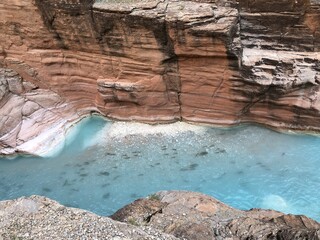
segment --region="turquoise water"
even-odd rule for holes
[[[212,196],[234,207],[242,209],[259,208],[270,208],[294,214],[303,214],[320,221],[320,138],[314,136],[281,134],[267,129],[255,126],[248,126],[229,129],[220,129],[205,127],[189,127],[185,124],[158,127],[155,131],[149,125],[145,130],[143,124],[121,123],[114,124],[97,117],[93,117],[84,121],[73,129],[66,142],[66,148],[54,157],[48,158],[32,158],[20,157],[12,160],[0,159],[0,199],[11,199],[26,195],[38,194],[47,196],[65,205],[86,209],[101,215],[110,215],[118,209],[138,198],[146,196],[160,190],[185,190],[198,191]],[[179,129],[171,135],[172,129]]]

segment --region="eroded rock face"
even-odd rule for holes
[[[16,152],[21,153],[31,153],[35,151],[40,155],[46,154],[48,150],[60,143],[65,135],[67,128],[70,127],[71,123],[77,120],[79,116],[74,108],[69,104],[58,94],[48,89],[41,89],[36,85],[23,80],[15,71],[8,69],[0,68],[0,104],[1,108],[0,113],[0,143],[1,153],[6,154],[12,154]],[[44,133],[43,129],[47,130]]]
[[[125,222],[131,222],[133,221],[142,226],[149,226],[181,238],[193,240],[214,239],[284,239],[290,240],[297,239],[320,239],[320,224],[304,216],[286,215],[277,211],[253,209],[249,211],[241,211],[230,207],[208,196],[202,194],[182,191],[163,191],[144,199],[139,199],[121,209],[111,216],[114,220]]]
[[[259,123],[269,122],[271,125],[295,129],[318,129],[317,122],[319,122],[319,68],[320,64],[319,45],[320,2],[316,1],[291,0],[283,1],[255,1],[245,0],[240,2],[240,20],[242,50],[241,61],[241,70],[244,81],[252,86],[251,90],[245,87],[240,87],[239,91],[246,89],[244,93],[251,101],[243,110],[244,114],[243,119],[253,119]]]
[[[313,0],[256,1],[216,0],[178,1],[174,0],[131,1],[85,0],[31,0],[15,1],[3,0],[0,4],[0,63],[5,70],[16,72],[24,83],[36,86],[35,94],[54,93],[60,104],[51,101],[50,111],[63,113],[59,118],[71,122],[65,113],[77,113],[73,119],[82,117],[95,112],[111,118],[156,123],[182,120],[220,125],[232,125],[244,122],[256,122],[279,128],[299,130],[319,131],[319,65],[320,2]],[[34,138],[48,126],[40,127],[29,125],[34,135],[20,141],[13,127],[22,124],[20,114],[15,113],[15,123],[11,127],[0,125],[7,135],[5,141],[1,140],[1,146],[10,146],[0,153],[17,152],[21,143]],[[11,89],[0,83],[1,102],[4,95],[13,94],[24,99],[25,90],[12,80]],[[37,108],[35,104],[24,101],[27,105],[23,111],[27,115]],[[8,107],[0,109],[1,122],[7,122]],[[54,117],[44,116],[41,122],[55,122]],[[65,107],[72,110],[66,111],[60,108],[62,101]],[[36,148],[27,151],[36,153]]]

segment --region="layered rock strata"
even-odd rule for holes
[[[320,239],[320,224],[304,216],[286,215],[278,212],[254,209],[249,211],[241,211],[230,207],[210,197],[198,193],[169,191],[171,192],[160,192],[145,199],[140,199],[125,207],[114,214],[111,218],[98,216],[92,213],[82,210],[63,206],[56,202],[47,198],[38,196],[25,197],[14,200],[0,202],[0,239],[110,239],[118,240],[133,239],[153,239],[157,240],[184,239],[196,240],[211,239],[232,239],[236,240],[249,239],[255,240],[268,239],[294,240],[303,239],[316,240]],[[123,223],[114,220],[124,221]]]
[[[36,139],[49,125],[64,122],[71,124],[82,117],[94,112],[113,119],[142,121],[153,123],[172,122],[181,120],[219,125],[232,125],[244,122],[255,122],[279,128],[299,130],[319,131],[319,46],[320,4],[313,0],[257,1],[215,0],[180,1],[174,0],[134,0],[128,1],[94,0],[31,0],[15,1],[3,0],[0,4],[0,63],[5,72],[16,72],[23,82],[36,86],[38,94],[55,93],[65,108],[54,102],[46,108],[61,115],[52,118],[42,117],[42,127],[29,125],[29,137],[20,139],[21,118],[17,117],[14,124],[1,124],[1,153],[26,152],[37,153],[37,146],[32,149],[19,148],[20,144]],[[0,123],[5,122],[12,108],[7,98],[1,98],[1,106],[8,105],[0,110]],[[3,95],[12,96],[7,87]],[[25,91],[14,95],[24,98]],[[2,80],[8,76],[0,71]],[[71,119],[69,113],[76,113]]]
[[[243,108],[244,119],[251,120],[261,123],[267,122],[274,126],[305,130],[318,130],[320,103],[318,99],[319,94],[320,46],[319,38],[320,30],[320,1],[289,0],[285,1],[255,1],[245,0],[240,2],[240,30],[242,48],[241,61],[241,70],[244,81],[247,87],[243,86],[238,89],[252,101]],[[250,90],[248,86],[252,86]]]

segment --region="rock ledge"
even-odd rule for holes
[[[239,240],[244,239],[269,239],[292,240],[305,239],[316,240],[320,239],[320,224],[315,221],[304,216],[287,215],[276,211],[254,209],[247,211],[243,211],[232,208],[211,197],[199,193],[180,191],[162,191],[143,199],[139,199],[119,210],[111,218],[99,216],[84,210],[62,206],[58,203],[45,197],[38,196],[24,197],[14,200],[0,201],[0,239],[105,239],[121,240],[130,239],[157,239],[162,240],[186,239],[190,240],[227,239]]]

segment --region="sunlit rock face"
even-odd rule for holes
[[[55,94],[56,100],[45,106],[55,117],[41,116],[41,127],[28,124],[29,136],[20,141],[18,137],[23,128],[13,128],[22,124],[22,113],[15,113],[15,123],[5,124],[11,104],[5,96],[11,96],[11,90],[1,85],[1,106],[8,105],[0,110],[1,121],[1,147],[2,153],[27,152],[35,153],[37,147],[19,150],[18,146],[35,138],[50,125],[63,120],[70,125],[78,119],[93,112],[97,112],[110,118],[158,123],[181,120],[222,125],[231,125],[243,122],[256,122],[276,127],[303,130],[319,130],[319,105],[318,100],[320,3],[312,0],[260,1],[243,0],[192,1],[156,0],[149,1],[77,0],[31,0],[15,1],[3,0],[0,4],[0,63],[5,71],[15,71],[20,80],[36,87],[35,95]],[[24,98],[25,91],[19,88],[14,95]],[[1,71],[2,80],[8,77]],[[38,118],[42,114],[34,113],[33,117]],[[21,107],[29,101],[23,101]]]

